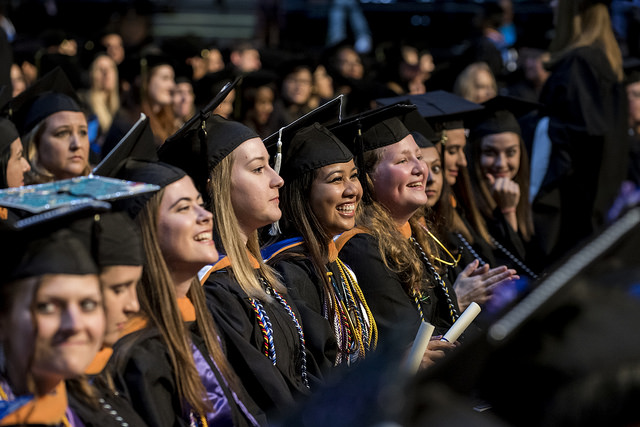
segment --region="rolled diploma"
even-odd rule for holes
[[[417,333],[409,354],[404,365],[405,371],[409,374],[416,374],[434,330],[434,325],[423,321]]]
[[[480,306],[476,303],[472,302],[467,308],[460,316],[445,334],[442,338],[441,341],[455,342],[477,316],[481,310]]]

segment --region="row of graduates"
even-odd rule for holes
[[[516,121],[502,98],[482,107],[442,91],[408,99],[380,101],[380,108],[343,119],[340,115],[342,97],[335,98],[264,140],[240,123],[201,111],[157,150],[144,116],[92,175],[156,185],[156,190],[111,201],[113,211],[67,224],[69,217],[16,230],[14,225],[30,216],[19,209],[9,208],[17,223],[6,225],[6,268],[3,274],[3,400],[12,401],[1,418],[3,424],[38,422],[46,424],[96,425],[265,425],[281,419],[296,405],[378,349],[392,347],[398,354],[406,354],[422,321],[434,324],[436,338],[443,334],[473,300],[485,306],[493,295],[522,276],[538,277],[525,263],[525,253],[507,250],[530,230],[515,213],[527,195],[517,197],[499,185],[493,193],[513,196],[506,203],[495,201],[498,228],[475,229],[462,208],[475,209],[448,191],[452,176],[464,176],[465,117],[472,117],[483,136],[513,132],[517,147],[493,148],[499,159],[523,153]],[[33,343],[29,355],[15,343],[25,336],[15,322],[27,318],[39,335],[50,309],[60,319],[56,338]],[[430,341],[421,366],[431,366],[458,345],[435,339]],[[66,94],[49,92],[49,102],[38,110],[40,120],[69,108]],[[74,307],[84,316],[107,317],[105,340],[99,331],[104,325],[70,327]],[[86,278],[75,289],[92,289],[91,304],[78,293],[59,294],[69,276]],[[110,287],[104,283],[114,266],[127,266],[128,277],[118,276]],[[506,186],[519,170],[504,170],[489,182]],[[211,101],[209,108],[222,100],[234,86],[230,83]],[[54,351],[45,357],[37,350],[49,344]],[[496,254],[508,255],[509,263],[497,264]],[[69,407],[58,405],[66,399],[65,384],[69,384]],[[51,396],[62,399],[42,411]],[[111,293],[120,295],[120,304],[108,299]],[[61,363],[47,366],[47,358]],[[39,303],[47,295],[51,303]]]

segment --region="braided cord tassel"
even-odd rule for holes
[[[304,335],[302,328],[295,314],[286,300],[282,295],[273,289],[271,289],[272,294],[276,299],[285,309],[291,318],[295,325],[299,338],[300,342],[301,354],[301,375],[304,385],[308,388],[310,388],[309,383],[307,371],[306,350],[306,347]]]
[[[517,265],[524,271],[533,279],[538,279],[538,275],[526,266],[523,261],[522,261],[511,252],[499,242],[491,236],[492,243],[506,255]]]
[[[276,352],[273,337],[273,331],[271,323],[267,313],[266,312],[260,301],[254,298],[250,298],[250,302],[257,317],[259,326],[260,326],[263,336],[264,342],[264,354],[272,360],[273,365],[276,365]]]
[[[437,272],[431,263],[420,245],[414,237],[409,238],[419,251],[426,266],[444,293],[452,320],[455,324],[455,322],[459,316],[451,298],[449,291],[446,285],[441,277]]]
[[[469,242],[463,237],[461,233],[456,233],[457,237],[461,240],[463,244],[466,248],[472,255],[473,257],[479,261],[479,266],[482,266],[486,264],[486,263],[480,256],[473,248]]]

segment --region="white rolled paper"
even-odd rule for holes
[[[467,308],[459,317],[442,338],[441,341],[455,342],[459,337],[467,328],[471,323],[478,315],[481,311],[480,307],[476,302],[472,302]]]
[[[405,372],[410,375],[417,372],[434,330],[434,325],[423,321],[421,324],[409,354],[405,362],[404,367]]]

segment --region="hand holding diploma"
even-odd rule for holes
[[[455,342],[471,323],[479,314],[481,310],[480,306],[476,302],[471,302],[467,308],[460,316],[441,339],[442,341],[446,341],[450,343]]]

